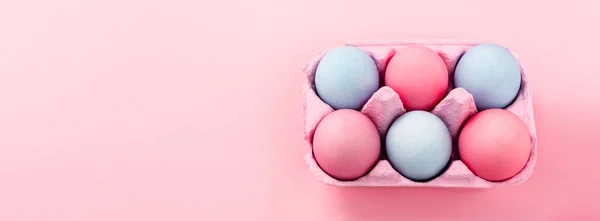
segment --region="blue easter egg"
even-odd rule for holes
[[[424,111],[412,111],[402,115],[393,122],[388,131],[386,138],[386,149],[388,160],[396,171],[405,177],[415,181],[426,181],[434,178],[442,172],[450,160],[452,151],[452,142],[450,133],[443,121],[434,114]]]
[[[365,52],[359,48],[348,46],[343,46],[331,50],[321,59],[316,69],[315,76],[315,85],[318,96],[326,103],[335,109],[349,109],[360,110],[363,106],[379,87],[379,73],[375,61]]]
[[[456,66],[454,80],[455,87],[461,87],[473,95],[475,103],[479,111],[494,108],[504,108],[510,105],[516,97],[520,89],[521,79],[521,74],[518,62],[508,49],[495,44],[480,44],[470,49],[461,57]]]

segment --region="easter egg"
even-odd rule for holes
[[[516,59],[509,50],[501,46],[494,44],[480,44],[469,49],[459,60],[456,66],[454,78],[454,83],[455,87],[461,87],[468,91],[473,97],[479,111],[494,108],[504,108],[510,105],[517,95],[520,89],[521,79],[520,67]]]
[[[318,125],[314,133],[313,142],[313,154],[316,161],[321,169],[332,177],[336,179],[345,181],[358,179],[368,173],[378,160],[380,153],[380,138],[376,127],[372,121],[366,116],[360,112],[349,109],[337,110],[325,116]]]
[[[448,72],[445,63],[439,55],[434,51],[426,47],[419,45],[413,45],[400,49],[390,60],[386,69],[385,76],[385,85],[391,87],[399,96],[407,110],[431,110],[441,101],[447,92],[448,84]]]
[[[379,87],[379,75],[376,63],[367,53],[357,47],[347,46],[343,46],[328,51],[318,63],[315,74],[315,86],[317,94],[323,101],[335,109],[349,109],[360,110],[363,106]]]
[[[524,167],[528,161],[532,147],[529,130],[525,124],[514,114],[506,110],[500,109],[489,109],[478,113],[466,122],[459,136],[458,145],[459,154],[461,159],[470,170],[476,175],[488,181],[502,181],[511,178],[520,172]]]
[[[431,113],[423,111],[412,111],[402,115],[393,122],[388,131],[386,138],[386,149],[387,157],[393,168],[405,177],[415,181],[426,181],[434,178],[444,170],[450,159],[452,150],[452,143],[450,133],[441,119]]]

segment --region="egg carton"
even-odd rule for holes
[[[390,163],[386,160],[383,152],[379,160],[370,172],[357,180],[349,181],[341,181],[331,177],[319,167],[312,153],[312,139],[316,128],[320,121],[328,114],[335,110],[320,99],[315,92],[314,77],[316,68],[320,60],[331,48],[322,52],[301,69],[306,75],[303,87],[303,104],[304,138],[311,147],[311,151],[305,155],[305,161],[308,165],[310,171],[316,179],[326,184],[336,186],[352,186],[391,187],[395,186],[484,188],[517,185],[526,181],[531,175],[535,166],[537,154],[537,139],[531,92],[522,64],[519,62],[522,77],[520,90],[514,102],[505,109],[515,114],[524,122],[530,133],[532,147],[530,156],[525,166],[518,174],[507,180],[500,182],[491,182],[478,177],[460,160],[454,145],[453,155],[449,166],[441,175],[427,182],[417,182],[404,177],[394,169]],[[449,85],[447,95],[431,112],[444,121],[455,141],[461,128],[470,116],[474,115],[477,111],[472,95],[462,88],[454,88],[453,83],[454,69],[459,59],[469,48],[485,42],[468,42],[441,40],[434,41],[369,41],[349,42],[344,45],[357,47],[368,53],[376,63],[381,79],[383,79],[387,64],[399,49],[411,45],[418,44],[432,49],[445,61],[449,74]],[[382,137],[383,137],[391,124],[395,119],[406,112],[398,94],[381,82],[381,87],[372,96],[360,111],[373,121]]]

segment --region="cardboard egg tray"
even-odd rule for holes
[[[447,66],[450,84],[447,95],[431,112],[443,120],[449,130],[454,142],[453,155],[449,166],[441,175],[427,182],[416,182],[404,177],[392,168],[391,164],[386,160],[383,152],[375,166],[368,174],[354,181],[339,181],[329,176],[319,167],[312,154],[312,140],[313,134],[320,120],[335,110],[320,99],[315,92],[314,78],[315,70],[320,60],[328,50],[323,51],[301,69],[306,76],[303,88],[303,104],[304,138],[311,147],[305,158],[310,171],[316,179],[326,184],[337,186],[390,186],[451,187],[482,188],[517,185],[527,180],[532,173],[536,162],[537,150],[537,140],[531,92],[523,66],[519,61],[522,77],[520,90],[514,102],[505,109],[515,114],[525,123],[530,133],[532,149],[529,159],[522,171],[510,179],[500,182],[491,182],[478,177],[470,171],[460,159],[456,151],[456,139],[461,128],[468,119],[477,112],[472,95],[462,88],[456,88],[452,85],[454,70],[459,59],[466,50],[483,42],[442,41],[407,41],[349,42],[344,45],[357,47],[368,53],[376,63],[380,74],[380,79],[383,79],[387,64],[394,55],[397,50],[409,45],[418,44],[425,46],[435,51],[444,61]],[[360,111],[373,121],[382,137],[386,134],[389,127],[395,119],[406,112],[398,95],[392,89],[383,85],[372,96]]]

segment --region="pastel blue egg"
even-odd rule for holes
[[[455,72],[454,81],[455,87],[461,87],[473,95],[476,106],[479,111],[494,108],[505,108],[511,104],[516,97],[520,89],[521,79],[520,68],[518,62],[508,49],[495,44],[480,44],[468,50],[460,59],[456,67]]]
[[[379,73],[375,61],[365,52],[359,48],[348,46],[343,46],[331,50],[321,59],[317,67],[315,75],[315,80],[316,92],[321,99],[335,109],[349,109],[360,110],[363,106],[379,87]]]
[[[450,160],[452,151],[452,142],[450,133],[442,120],[435,115],[425,111],[412,111],[402,115],[393,122],[388,131],[386,138],[386,149],[388,160],[396,171],[405,177],[415,181],[426,181],[434,178],[442,172]]]

